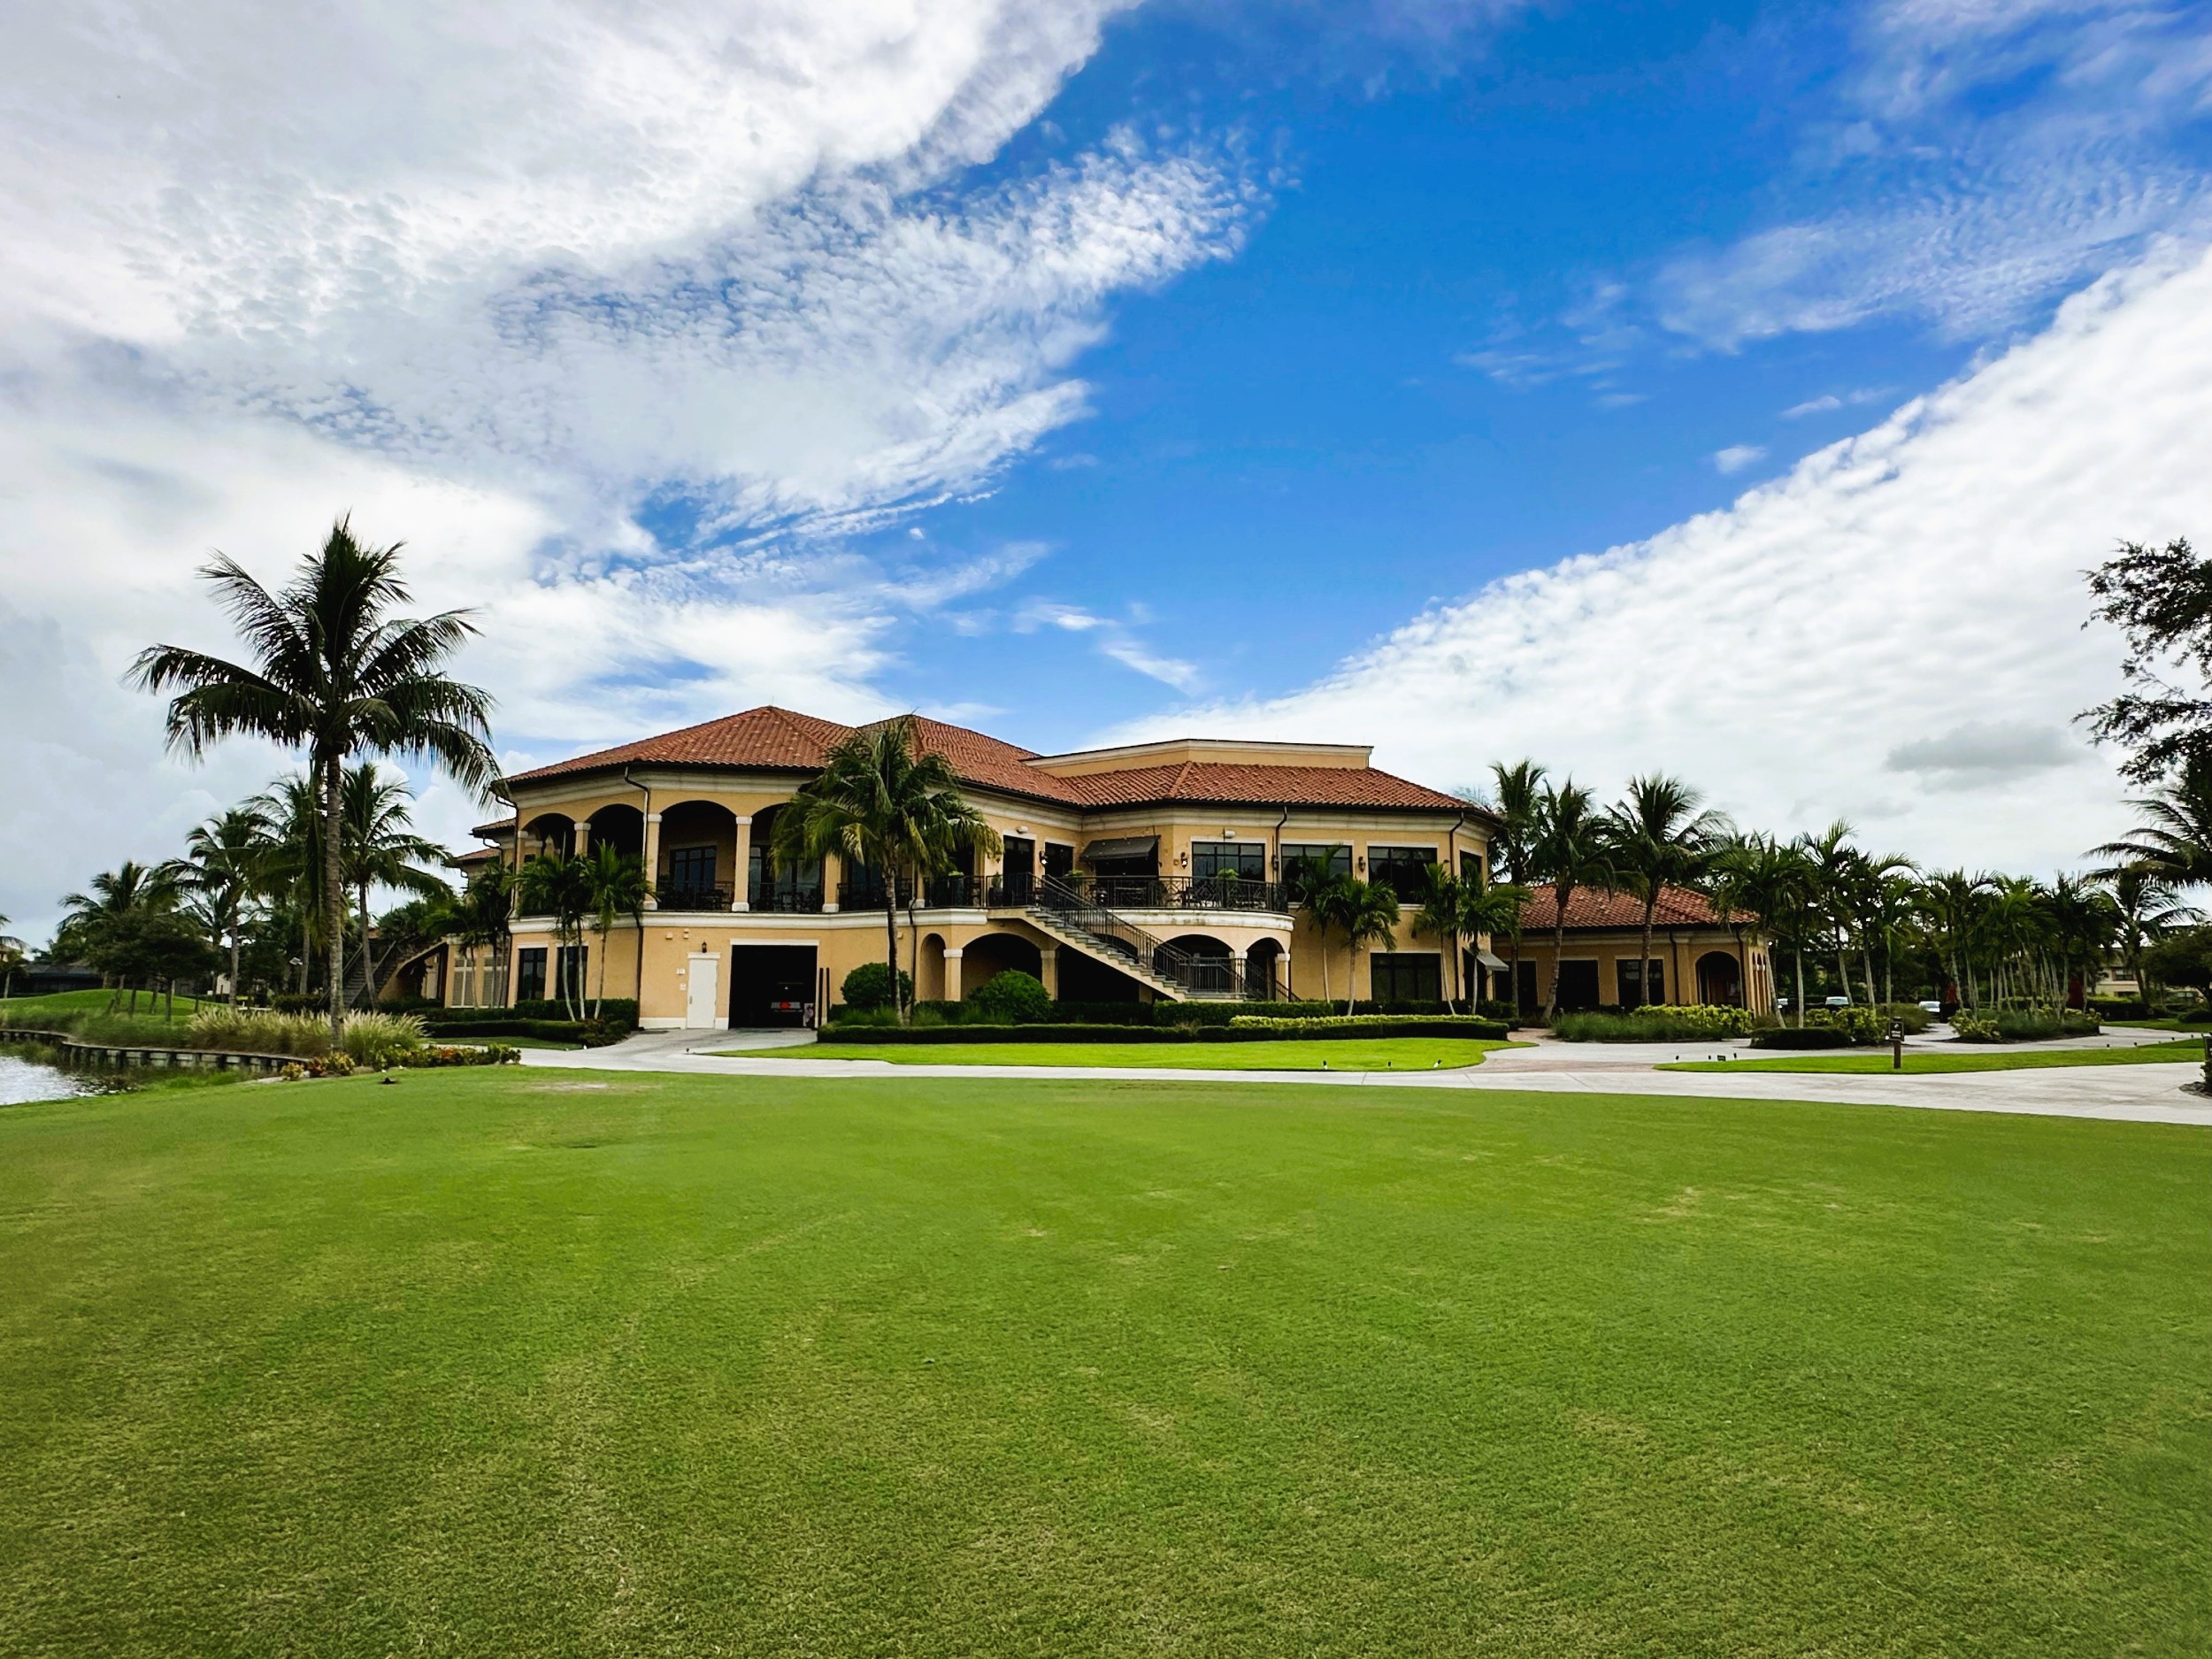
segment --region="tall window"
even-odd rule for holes
[[[558,979],[554,995],[582,1000],[587,995],[587,970],[588,947],[580,943],[561,947],[558,965]]]
[[[1202,879],[1231,874],[1240,879],[1264,880],[1266,870],[1266,849],[1263,842],[1225,841],[1194,841],[1192,848],[1192,873],[1194,878]]]
[[[1284,842],[1280,850],[1280,873],[1286,879],[1302,862],[1314,858],[1325,859],[1331,876],[1348,876],[1352,871],[1352,850],[1348,843],[1296,843]]]
[[[544,947],[524,948],[518,952],[516,980],[516,1002],[520,1002],[543,1001],[546,995],[548,951]]]
[[[1617,1002],[1624,1009],[1639,1007],[1647,1002],[1657,1004],[1665,1002],[1664,967],[1662,959],[1652,959],[1649,964],[1649,995],[1645,995],[1643,976],[1639,973],[1637,963],[1632,959],[1617,960]]]
[[[1372,999],[1378,1002],[1431,1002],[1441,1001],[1441,956],[1436,953],[1378,952],[1372,957]]]
[[[1437,850],[1432,847],[1390,847],[1370,845],[1367,855],[1369,880],[1393,888],[1402,902],[1419,902],[1427,891],[1427,870],[1437,864]]]

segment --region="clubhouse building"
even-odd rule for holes
[[[1517,974],[1499,973],[1496,995],[1532,1015],[1548,1005],[1555,955],[1559,962],[1559,1003],[1563,1011],[1690,1002],[1772,1010],[1776,988],[1767,939],[1751,917],[1722,915],[1704,895],[1671,886],[1662,888],[1653,915],[1652,956],[1640,969],[1644,902],[1633,894],[1586,887],[1574,889],[1568,902],[1563,950],[1556,950],[1558,914],[1555,888],[1540,884],[1523,908]]]
[[[1466,994],[1501,963],[1478,942],[1417,936],[1413,925],[1430,865],[1486,876],[1491,817],[1480,807],[1373,768],[1363,746],[1189,739],[1044,757],[956,725],[918,720],[920,744],[952,764],[966,798],[1003,841],[1000,854],[969,853],[951,873],[896,883],[901,956],[922,1000],[959,1000],[1005,969],[1027,971],[1064,1001],[1321,998],[1415,1002]],[[588,992],[636,998],[645,1027],[747,1027],[818,1023],[854,967],[884,959],[886,887],[893,874],[830,859],[798,865],[769,857],[777,816],[854,727],[765,706],[525,772],[504,780],[512,817],[478,827],[486,848],[457,862],[522,861],[549,848],[582,854],[604,842],[641,857],[654,891],[644,916],[563,947],[549,918],[517,914],[505,951],[450,948],[441,987],[452,1005],[504,1005],[554,994],[563,973]],[[1340,933],[1325,943],[1285,896],[1284,873],[1309,856],[1399,892],[1406,915],[1394,941],[1352,953]]]

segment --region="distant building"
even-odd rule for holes
[[[1647,1002],[1736,1005],[1768,1012],[1774,1007],[1774,984],[1767,940],[1752,918],[1739,916],[1732,927],[1705,896],[1683,887],[1663,887],[1654,913],[1650,964],[1639,970],[1644,901],[1639,896],[1609,889],[1576,888],[1569,899],[1559,987],[1560,1008],[1566,1010],[1637,1007]],[[1557,908],[1554,887],[1536,886],[1523,910],[1517,987],[1508,990],[1504,973],[1494,995],[1532,1014],[1547,1006],[1550,991]]]
[[[969,852],[954,871],[899,893],[902,959],[922,1000],[961,1000],[1002,970],[1022,969],[1070,1001],[1317,997],[1433,1002],[1454,986],[1446,941],[1416,936],[1410,923],[1430,867],[1483,872],[1493,819],[1482,808],[1373,768],[1365,746],[1191,739],[1043,757],[962,726],[918,720],[920,743],[953,764],[967,798],[1003,840],[1002,853]],[[646,1026],[754,1026],[819,1018],[853,967],[884,959],[886,873],[841,862],[780,863],[767,856],[778,814],[853,727],[769,706],[533,770],[505,780],[514,815],[476,832],[494,846],[458,864],[610,843],[643,858],[656,895],[641,930],[622,922],[606,942],[606,995],[638,998]],[[565,972],[590,992],[601,984],[595,934],[563,953],[545,917],[517,916],[508,952],[455,950],[438,984],[456,1005],[504,1004],[555,995]],[[1323,942],[1285,899],[1284,873],[1310,855],[1399,891],[1407,910],[1393,949],[1362,949],[1356,965],[1340,934]]]

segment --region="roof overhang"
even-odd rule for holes
[[[1159,839],[1156,834],[1105,839],[1091,842],[1083,850],[1081,857],[1084,863],[1156,857]]]

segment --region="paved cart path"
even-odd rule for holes
[[[590,1071],[649,1071],[700,1075],[868,1079],[933,1077],[1322,1085],[1330,1087],[1489,1089],[1833,1102],[2212,1125],[2212,1100],[2185,1090],[2200,1073],[2195,1064],[2059,1067],[2003,1071],[1899,1076],[1772,1072],[1687,1073],[1656,1070],[1663,1063],[1750,1055],[1744,1043],[1575,1045],[1540,1036],[1527,1048],[1494,1052],[1479,1066],[1451,1071],[1223,1071],[1211,1069],[950,1065],[921,1067],[872,1060],[818,1060],[803,1057],[813,1033],[802,1032],[644,1032],[610,1048],[573,1051],[527,1050],[526,1064]],[[2058,1043],[1977,1046],[1976,1053],[2122,1047],[2171,1040],[2171,1033],[2117,1032]],[[790,1057],[733,1058],[709,1050],[790,1048]],[[1941,1040],[1924,1036],[1908,1044],[1914,1050],[1959,1051]]]

